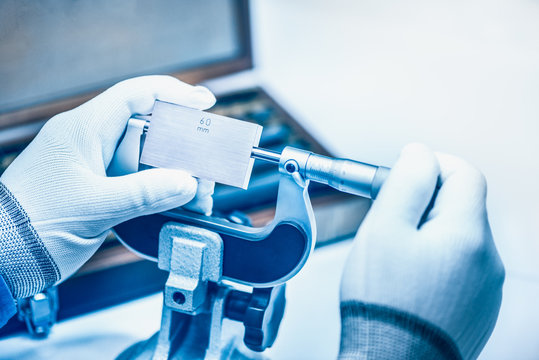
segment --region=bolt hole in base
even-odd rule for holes
[[[172,296],[173,300],[173,301],[179,305],[181,305],[185,303],[186,299],[184,294],[180,292],[174,292]]]

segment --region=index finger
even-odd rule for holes
[[[441,171],[440,176],[440,188],[436,198],[434,204],[427,217],[426,222],[439,218],[468,219],[483,215],[486,208],[486,197],[487,189],[485,177],[474,167],[467,162],[457,157],[448,154],[436,153],[440,166]]]
[[[380,217],[393,221],[402,221],[408,225],[413,226],[414,228],[418,226],[434,194],[438,177],[440,172],[438,161],[433,152],[425,146],[420,144],[409,144],[404,148],[398,161],[392,169],[377,198],[373,203],[371,213],[378,213]]]
[[[147,114],[151,113],[156,99],[195,108],[204,109],[214,106],[215,98],[209,90],[201,86],[192,86],[170,76],[156,75],[133,78],[120,82],[69,113],[78,115],[77,119],[83,122],[88,136],[94,135],[100,141],[104,159],[106,164],[110,162],[118,141],[124,132],[128,119],[135,114]]]

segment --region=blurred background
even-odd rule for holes
[[[539,0],[406,1],[300,0],[251,0],[248,9],[242,1],[202,2],[195,6],[179,2],[182,11],[165,11],[173,2],[154,2],[154,6],[143,6],[141,2],[119,2],[106,11],[112,23],[99,13],[108,1],[90,5],[79,2],[63,1],[40,8],[27,1],[0,1],[0,138],[6,166],[49,116],[80,103],[115,81],[147,73],[173,73],[187,81],[204,83],[221,97],[215,111],[252,121],[269,122],[265,126],[267,146],[277,150],[287,143],[390,167],[406,143],[423,142],[435,150],[465,157],[485,174],[489,185],[488,208],[492,231],[507,272],[504,296],[498,324],[480,359],[539,359],[539,192],[536,187],[539,171],[539,20]],[[276,359],[333,359],[338,351],[339,330],[338,293],[340,274],[350,243],[349,239],[368,207],[368,203],[348,201],[340,210],[343,220],[325,235],[328,245],[317,250],[301,273],[289,283],[287,309],[276,344],[267,354]],[[105,338],[99,330],[106,323],[112,354],[159,329],[160,299],[154,286],[115,300],[66,313],[65,318],[77,317],[59,324],[49,339],[39,342],[14,334],[2,342],[12,359],[18,356],[17,349],[38,349],[31,355],[56,354],[55,346],[68,344],[76,331]],[[239,207],[263,223],[268,214],[257,212],[261,204],[248,203],[249,196],[230,207],[230,198],[240,199],[227,189],[216,190],[217,204],[225,214]],[[147,267],[111,245],[107,254],[116,256],[114,266],[134,266],[147,275]],[[261,168],[253,188],[265,193],[274,186]],[[72,26],[74,13],[88,15],[78,19],[75,28],[87,29],[83,42],[77,33],[61,31]],[[94,284],[100,265],[93,264],[78,279]],[[32,21],[5,15],[23,10]],[[59,294],[78,289],[74,281]],[[323,208],[318,215],[323,225]],[[82,314],[104,308],[87,316]]]
[[[503,302],[497,326],[481,357],[485,359],[539,359],[539,264],[539,192],[536,187],[539,170],[539,102],[539,2],[534,0],[412,1],[261,1],[253,1],[253,23],[256,66],[265,85],[279,94],[279,98],[293,114],[305,121],[324,143],[330,144],[337,153],[389,166],[394,162],[401,147],[407,143],[417,141],[425,143],[437,151],[451,153],[467,159],[484,173],[488,182],[488,211],[493,234],[507,271]]]

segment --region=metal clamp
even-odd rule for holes
[[[218,282],[221,277],[223,244],[219,234],[204,229],[177,223],[168,223],[162,229],[160,235],[158,264],[159,268],[170,273],[165,286],[164,297],[165,305],[177,311],[191,314],[195,314],[206,298],[208,281]]]
[[[29,333],[34,337],[42,338],[48,336],[52,327],[56,323],[58,308],[58,296],[56,287],[51,287],[31,297],[18,300],[18,319],[25,322]]]
[[[273,288],[261,288],[248,292],[237,290],[229,284],[222,283],[222,267],[223,241],[218,234],[198,227],[177,223],[167,223],[162,228],[159,238],[159,267],[169,273],[165,288],[160,332],[146,341],[135,345],[122,353],[118,359],[153,359],[158,360],[187,359],[264,359],[260,352],[273,345],[284,313],[285,302],[284,285]],[[235,321],[223,323],[224,317]]]

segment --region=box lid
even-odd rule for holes
[[[80,2],[69,0],[58,0],[54,2],[25,0],[8,0],[0,2],[0,80],[0,129],[44,119],[79,105],[118,81],[135,76],[151,74],[170,74],[190,83],[197,83],[204,80],[250,68],[252,64],[248,0],[214,1],[210,0],[176,1],[159,0],[147,2],[129,0]]]

